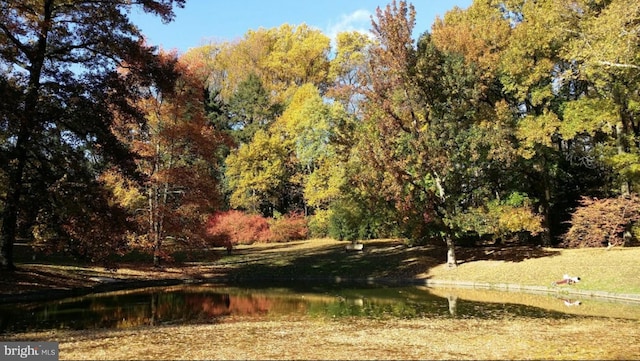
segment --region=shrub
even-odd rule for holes
[[[338,202],[332,205],[328,228],[329,236],[335,239],[340,240],[354,241],[359,240],[376,238],[378,236],[380,227],[376,219],[376,214],[372,211],[365,211],[360,205],[353,202]]]
[[[309,236],[313,238],[323,238],[329,236],[329,229],[330,219],[332,212],[331,210],[317,210],[315,214],[309,218],[308,224],[309,232]]]
[[[571,226],[568,231],[563,237],[563,245],[570,247],[600,247],[610,245],[625,245],[624,232],[632,230],[633,225],[640,220],[640,198],[636,195],[630,196],[620,196],[615,198],[595,199],[584,197],[579,201],[580,205],[573,214],[570,222]]]
[[[269,226],[267,219],[259,215],[253,214],[248,214],[235,210],[230,211],[215,213],[208,221],[208,233],[211,238],[212,244],[218,246],[225,246],[241,244],[250,244],[256,242],[263,242],[268,241],[270,237]]]
[[[277,217],[269,222],[270,236],[270,241],[275,242],[286,242],[296,240],[307,239],[309,232],[307,218],[302,213],[293,213],[283,217]]]
[[[329,224],[328,231],[330,237],[341,241],[341,240],[354,241],[358,239],[358,229],[360,217],[360,213],[358,209],[353,207],[349,207],[343,204],[336,204],[332,206],[332,211],[329,218]]]

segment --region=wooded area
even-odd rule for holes
[[[195,249],[249,242],[279,242],[309,237],[330,237],[347,240],[399,237],[415,244],[435,242],[449,248],[447,263],[455,266],[455,246],[490,242],[520,242],[532,245],[582,247],[630,245],[640,236],[640,201],[637,195],[640,179],[640,4],[635,0],[477,0],[467,9],[454,8],[414,40],[415,11],[411,4],[399,0],[376,10],[370,34],[343,32],[334,39],[304,24],[248,31],[239,41],[214,43],[179,54],[148,46],[127,14],[135,6],[169,21],[185,0],[106,1],[0,0],[0,208],[2,212],[0,268],[14,269],[12,252],[16,239],[24,239],[36,247],[97,261],[137,249],[151,253],[157,265],[165,256],[164,243]]]

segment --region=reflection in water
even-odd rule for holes
[[[432,290],[416,287],[397,288],[315,289],[295,292],[282,288],[260,289],[226,288],[214,286],[177,286],[168,288],[153,288],[101,294],[50,302],[28,303],[0,306],[0,333],[9,333],[51,329],[78,329],[123,328],[145,325],[216,323],[233,316],[257,319],[282,316],[356,317],[382,318],[387,317],[404,318],[447,317],[470,318],[540,317],[551,318],[576,317],[560,310],[509,302],[471,300],[452,291],[437,296]],[[582,301],[561,299],[567,307],[580,305]]]
[[[563,300],[564,305],[570,307],[575,306],[579,306],[583,303],[579,300],[567,299],[563,299],[561,298],[562,302]]]
[[[449,313],[453,316],[455,317],[457,312],[456,313],[457,303],[457,296],[453,295],[449,295],[447,298],[449,307]]]

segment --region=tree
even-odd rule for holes
[[[384,11],[379,9],[373,31],[379,44],[373,47],[371,53],[369,81],[366,85],[365,124],[363,137],[367,161],[382,174],[380,188],[389,199],[393,199],[404,221],[405,233],[412,239],[440,236],[448,246],[447,264],[455,266],[455,243],[464,233],[464,215],[493,199],[500,204],[500,199],[508,199],[514,185],[497,176],[501,169],[512,164],[504,162],[514,158],[514,140],[510,132],[495,132],[502,127],[509,129],[512,119],[504,114],[504,102],[493,94],[493,81],[485,79],[477,64],[458,53],[442,51],[436,47],[430,34],[425,33],[414,47],[411,36],[415,13],[412,7],[403,2],[391,3]],[[527,203],[517,204],[531,220],[507,225],[508,230],[514,232],[524,227],[526,231],[537,232],[535,217],[531,212]],[[500,208],[506,213],[506,204]]]
[[[310,83],[321,89],[326,89],[329,64],[330,39],[320,31],[312,28],[303,23],[297,26],[286,24],[268,31],[274,41],[271,50],[264,61],[264,82],[270,85],[280,97],[276,97],[276,101],[282,101],[290,97],[297,87]]]
[[[580,205],[572,215],[570,229],[563,237],[565,245],[576,247],[597,247],[626,245],[630,238],[625,234],[630,234],[632,226],[640,220],[640,200],[637,194],[629,194],[614,198],[598,199],[592,199],[584,196],[580,201]]]
[[[336,130],[344,118],[348,117],[342,105],[337,103],[330,105],[324,101],[318,88],[311,83],[307,83],[300,87],[294,94],[286,110],[274,125],[274,130],[292,142],[292,154],[297,166],[293,178],[299,179],[303,189],[305,209],[309,206],[316,209],[326,209],[331,202],[339,196],[344,180],[344,164],[339,158],[334,143]]]
[[[511,16],[513,30],[510,36],[508,45],[502,53],[500,64],[500,79],[507,98],[518,121],[516,135],[519,141],[520,154],[523,160],[528,166],[524,169],[529,178],[530,192],[538,201],[539,212],[543,217],[542,243],[546,245],[552,244],[554,234],[552,220],[559,217],[553,211],[561,206],[556,202],[562,198],[557,193],[562,189],[560,178],[563,172],[557,167],[562,155],[558,142],[558,129],[561,123],[560,106],[564,100],[564,94],[558,90],[558,77],[571,64],[563,62],[560,56],[560,51],[568,36],[567,32],[562,31],[560,24],[565,13],[564,6],[559,2],[550,0],[537,2],[518,1],[497,5],[507,16]]]
[[[160,53],[160,60],[174,64],[175,70],[180,74],[172,88],[165,89],[153,87],[146,89],[146,97],[138,104],[145,112],[147,121],[139,126],[116,124],[113,131],[138,154],[137,164],[138,172],[144,175],[146,181],[139,190],[138,195],[144,199],[144,205],[137,204],[129,211],[137,213],[142,233],[136,237],[136,244],[151,249],[154,257],[154,265],[158,266],[163,254],[161,247],[167,239],[192,246],[205,244],[207,237],[206,223],[208,215],[218,209],[220,202],[217,179],[217,148],[225,142],[224,135],[214,129],[205,113],[204,84],[197,64],[186,63],[179,60],[175,54]]]
[[[561,131],[567,139],[573,135],[593,137],[607,135],[600,143],[606,149],[599,154],[615,173],[617,183],[620,193],[628,195],[631,191],[636,191],[640,183],[640,149],[640,88],[637,83],[640,78],[640,40],[638,36],[638,20],[640,16],[640,6],[636,1],[622,0],[599,2],[576,1],[567,13],[580,20],[564,24],[564,30],[572,35],[563,50],[563,57],[575,64],[574,72],[566,74],[566,79],[584,84],[584,91],[581,97],[568,104],[565,113],[566,126]]]
[[[226,185],[231,192],[230,203],[231,207],[243,209],[253,213],[259,213],[270,216],[276,210],[281,213],[286,213],[286,208],[290,194],[287,190],[292,169],[289,146],[290,141],[274,135],[266,131],[258,130],[249,144],[243,144],[226,158],[226,169],[225,173]]]
[[[255,73],[251,73],[247,78],[238,85],[238,89],[233,94],[229,100],[226,109],[226,116],[229,120],[229,125],[230,131],[238,144],[246,143],[250,142],[257,130],[266,129],[270,123],[274,121],[279,114],[279,105],[271,103],[271,98],[260,79]]]
[[[115,138],[109,130],[112,119],[111,110],[118,108],[139,121],[137,110],[128,107],[124,99],[135,96],[124,83],[134,77],[144,77],[154,73],[155,66],[153,49],[142,45],[140,32],[126,17],[133,4],[129,1],[84,1],[30,0],[21,2],[0,1],[0,67],[2,71],[2,84],[11,88],[9,101],[12,109],[22,109],[14,115],[2,117],[2,129],[7,132],[2,152],[8,166],[5,185],[6,195],[3,199],[0,250],[0,269],[14,269],[12,251],[16,236],[18,221],[24,210],[23,198],[31,184],[25,185],[24,181],[35,153],[45,155],[44,161],[49,162],[46,156],[61,149],[45,149],[39,141],[47,129],[57,129],[63,135],[62,141],[73,148],[79,145],[85,146],[89,155],[98,158],[101,162],[118,164],[124,169],[132,170],[127,150]],[[149,0],[137,4],[145,11],[159,16],[166,22],[173,18],[173,6],[184,6],[184,0]],[[119,76],[116,67],[126,62],[131,69],[130,76]],[[57,180],[39,176],[43,187],[52,184]],[[64,167],[64,164],[50,164]]]
[[[513,29],[508,45],[502,53],[501,80],[513,111],[518,119],[518,135],[522,157],[526,167],[532,195],[539,199],[540,212],[544,217],[543,243],[548,244],[564,229],[563,221],[568,219],[567,209],[575,207],[581,195],[608,196],[611,191],[613,171],[619,190],[628,194],[631,182],[637,177],[636,140],[638,132],[634,128],[634,99],[637,93],[635,82],[639,73],[633,67],[638,45],[634,23],[639,9],[636,3],[616,1],[597,2],[523,1],[498,1],[493,4],[511,20]]]
[[[371,50],[369,82],[367,84],[364,122],[370,124],[366,129],[367,161],[383,174],[381,189],[386,190],[387,196],[395,201],[397,210],[404,214],[404,227],[409,228],[415,219],[424,218],[423,223],[418,219],[415,229],[406,229],[410,238],[420,238],[426,236],[424,224],[437,217],[441,229],[445,217],[444,208],[439,207],[445,200],[447,195],[442,183],[441,171],[446,171],[446,154],[440,154],[437,149],[432,149],[430,139],[432,135],[430,123],[439,115],[433,113],[436,98],[442,94],[439,88],[424,94],[418,83],[418,55],[411,36],[415,20],[415,9],[402,0],[398,5],[395,1],[383,10],[377,9],[377,22],[373,22],[373,31],[378,43]],[[423,68],[431,73],[420,74],[424,80],[428,81],[438,77],[441,64],[439,54],[424,53],[424,59],[431,62]],[[455,265],[454,241],[445,229],[443,235],[448,247],[448,264]],[[434,50],[427,35],[424,50]]]
[[[335,56],[331,61],[328,76],[331,83],[326,95],[340,102],[347,111],[352,114],[359,114],[359,103],[362,99],[358,96],[361,85],[359,81],[367,70],[367,54],[372,42],[368,35],[356,31],[351,32],[342,32],[337,34]]]
[[[443,51],[463,55],[466,61],[474,64],[478,68],[480,80],[489,83],[495,81],[499,68],[502,53],[507,45],[511,31],[510,23],[504,18],[504,14],[501,8],[488,1],[475,1],[466,9],[454,8],[446,13],[443,19],[437,18],[432,28],[433,40],[437,47]]]
[[[295,26],[284,24],[277,28],[267,29],[249,30],[239,42],[218,44],[215,54],[212,79],[215,89],[219,91],[223,100],[228,101],[236,91],[240,83],[246,80],[249,74],[255,74],[269,93],[274,104],[286,103],[297,87],[307,83],[311,83],[322,89],[326,88],[329,66],[330,39],[319,30],[311,28],[305,24]]]

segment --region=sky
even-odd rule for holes
[[[332,39],[338,32],[351,30],[368,31],[371,27],[371,18],[378,6],[384,8],[392,0],[187,0],[185,7],[175,9],[176,16],[174,21],[164,25],[159,18],[147,15],[135,9],[131,15],[133,23],[140,27],[151,45],[159,46],[166,50],[176,49],[182,54],[190,48],[196,47],[212,42],[223,42],[241,39],[248,30],[267,29],[278,27],[283,24],[298,25],[303,23],[320,30]],[[441,16],[454,7],[467,8],[473,0],[411,0],[416,10],[416,24],[414,37],[430,29],[436,17]]]

